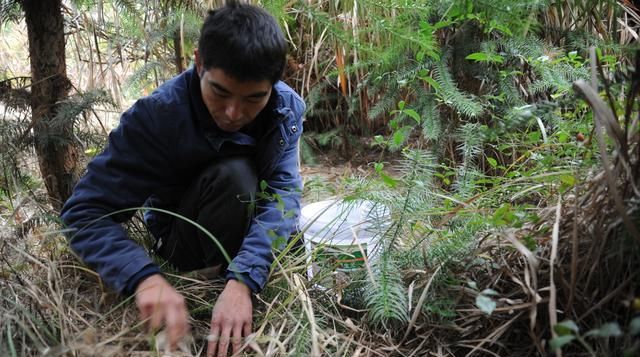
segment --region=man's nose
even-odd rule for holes
[[[236,120],[240,118],[242,113],[241,103],[239,101],[235,100],[231,100],[227,105],[225,111],[226,116],[232,121]]]

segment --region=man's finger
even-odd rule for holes
[[[250,322],[243,324],[243,335],[245,338],[249,336],[252,332],[252,327],[251,322]]]
[[[208,342],[207,355],[207,357],[214,357],[216,353],[219,340],[219,326],[216,324],[212,324],[210,332],[210,334],[207,338]]]
[[[183,309],[179,306],[171,306],[167,308],[166,317],[166,326],[168,334],[168,339],[170,351],[174,351],[178,341],[183,337],[186,330],[186,318]]]
[[[143,305],[139,304],[138,307],[140,315],[140,319],[141,321],[145,321],[145,324],[149,321],[146,321],[151,315],[152,311],[152,306],[147,305]]]
[[[151,313],[150,328],[153,329],[157,329],[161,327],[165,316],[165,312],[163,308],[157,304],[154,304],[151,309]]]
[[[223,357],[227,356],[228,349],[231,332],[231,328],[227,326],[224,326],[222,331],[220,337],[218,344],[217,356],[219,357]]]
[[[233,354],[237,354],[239,352],[242,345],[242,327],[240,326],[234,326],[232,335],[231,336],[231,342]]]

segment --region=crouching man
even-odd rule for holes
[[[89,163],[87,171],[62,209],[61,216],[69,231],[70,246],[86,264],[97,271],[106,284],[122,294],[135,294],[141,317],[154,329],[165,325],[171,349],[189,331],[189,319],[184,297],[167,282],[144,248],[129,238],[120,223],[132,217],[135,207],[150,207],[144,212],[145,221],[156,241],[153,251],[181,271],[221,268],[227,282],[213,309],[207,356],[226,355],[230,346],[235,353],[239,350],[242,338],[252,332],[252,295],[265,287],[273,257],[272,248],[274,237],[288,237],[296,225],[300,209],[301,180],[298,170],[297,144],[302,131],[303,101],[292,89],[279,80],[285,65],[287,43],[275,19],[259,7],[228,1],[225,6],[210,12],[204,23],[195,55],[195,66],[165,83],[149,96],[140,99],[121,116],[119,126],[110,133],[107,148]],[[175,215],[191,219],[212,234],[231,258],[230,263],[214,240],[195,225]]]

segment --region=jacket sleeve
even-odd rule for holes
[[[167,150],[169,139],[160,133],[171,131],[161,126],[158,117],[150,115],[149,105],[152,99],[142,99],[122,115],[119,126],[110,133],[107,148],[89,163],[86,173],[75,187],[72,195],[62,208],[61,217],[67,227],[66,234],[72,249],[88,266],[96,271],[108,286],[120,293],[131,293],[131,279],[159,272],[159,268],[153,263],[144,248],[127,237],[126,231],[120,224],[131,217],[144,202],[150,194],[166,177],[171,170],[167,163],[170,162]]]
[[[262,290],[267,282],[273,258],[272,250],[279,238],[283,238],[286,243],[291,233],[296,228],[300,212],[300,202],[302,190],[302,181],[299,171],[298,148],[300,136],[302,132],[302,117],[305,107],[301,100],[296,100],[292,107],[292,115],[294,115],[297,128],[295,135],[288,136],[284,134],[282,139],[285,143],[283,151],[272,172],[264,181],[266,182],[265,192],[258,195],[267,196],[257,200],[256,213],[251,223],[248,234],[245,238],[237,256],[232,261],[227,270],[227,279],[242,280],[256,293]]]

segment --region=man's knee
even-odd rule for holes
[[[215,163],[204,170],[200,177],[201,189],[208,195],[214,195],[218,197],[222,195],[229,198],[236,197],[245,203],[254,198],[257,187],[257,174],[254,160],[250,157],[244,156],[231,156],[233,157],[222,158]]]

